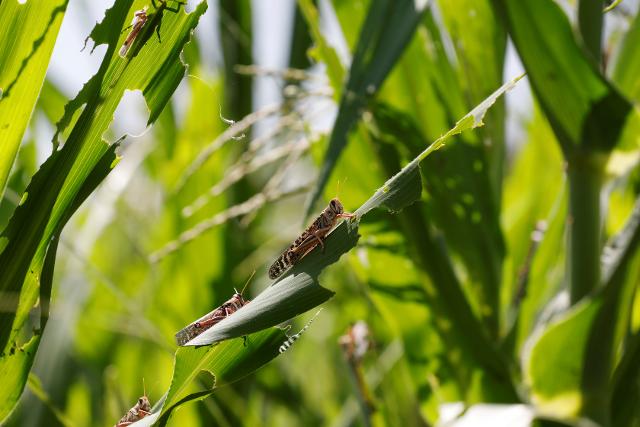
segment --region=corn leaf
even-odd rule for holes
[[[568,18],[558,4],[551,0],[494,0],[494,4],[503,17],[530,79],[532,87],[565,153],[578,146],[609,151],[615,146],[628,114],[632,109],[629,103],[598,71],[598,65],[592,63],[576,40]]]
[[[358,239],[358,224],[360,219],[373,209],[383,207],[393,212],[398,211],[419,199],[421,194],[419,168],[420,162],[430,154],[444,145],[446,141],[454,135],[482,125],[482,119],[488,110],[500,96],[513,87],[522,76],[502,86],[483,102],[457,122],[455,127],[429,146],[418,156],[382,186],[359,208],[354,212],[357,218],[354,222],[344,221],[326,238],[324,252],[318,246],[279,280],[231,316],[226,318],[190,341],[187,345],[207,345],[226,339],[240,336],[276,325],[327,300],[333,294],[319,285],[317,278],[324,268],[338,261],[341,255],[355,247]]]
[[[154,407],[151,415],[132,425],[138,426],[165,425],[173,411],[186,403],[203,399],[212,393],[218,388],[231,383],[251,373],[279,355],[279,346],[288,339],[281,329],[273,328],[247,336],[245,340],[241,339],[230,340],[213,346],[189,347],[183,347],[176,350],[173,376],[171,384],[167,393]],[[205,386],[203,390],[194,391],[189,387],[196,378],[202,378],[202,373],[208,373],[213,382]]]
[[[36,0],[20,3],[14,0],[0,2],[0,71],[0,197],[2,196],[13,163],[42,86],[49,61],[68,2],[68,0]]]
[[[200,16],[206,9],[206,3],[201,3],[191,15],[181,11],[174,13],[164,10],[155,11],[134,43],[127,57],[122,59],[117,52],[127,34],[121,31],[135,9],[142,9],[143,3],[117,0],[114,6],[108,10],[103,21],[95,27],[92,36],[96,43],[108,43],[108,49],[98,73],[86,84],[76,98],[68,104],[57,131],[70,126],[74,112],[84,103],[84,107],[63,147],[52,154],[34,176],[23,196],[23,200],[0,237],[0,292],[9,299],[10,307],[0,315],[0,346],[5,350],[0,358],[0,371],[11,365],[18,388],[5,390],[15,398],[21,394],[35,351],[17,360],[11,349],[22,349],[21,341],[27,340],[30,346],[37,346],[47,315],[41,312],[43,323],[35,326],[35,336],[28,326],[29,314],[43,290],[40,310],[48,310],[47,298],[50,293],[50,283],[40,283],[50,281],[50,268],[44,269],[46,255],[54,256],[55,246],[50,246],[51,240],[56,240],[66,223],[79,206],[117,163],[115,152],[117,144],[109,146],[101,137],[108,128],[125,89],[142,89],[150,111],[150,122],[155,120],[177,86],[185,70],[179,56]],[[155,37],[156,29],[162,34],[162,41]],[[7,407],[12,407],[16,400],[10,400]],[[19,370],[15,365],[18,361],[23,364]],[[7,417],[5,412],[0,414],[0,419]]]

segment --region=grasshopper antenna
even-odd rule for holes
[[[251,281],[254,276],[256,272],[256,270],[254,270],[246,282],[241,292],[238,292],[234,287],[235,292],[241,294],[239,295],[243,295],[246,288]]]
[[[339,178],[336,185],[336,198],[340,199],[340,189],[341,181]],[[343,182],[345,184],[348,178],[348,177],[344,177]]]

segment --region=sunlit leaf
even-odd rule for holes
[[[494,0],[494,4],[502,12],[512,38],[525,67],[536,95],[565,153],[579,146],[589,149],[611,150],[617,142],[631,106],[609,82],[605,80],[577,42],[569,21],[559,4],[551,0],[530,1],[510,0]]]
[[[173,377],[168,392],[154,408],[151,415],[134,424],[135,426],[166,425],[171,413],[180,406],[191,401],[204,399],[218,388],[229,384],[243,377],[248,375],[274,358],[279,354],[279,348],[287,339],[286,335],[281,329],[273,328],[247,336],[245,340],[241,339],[230,340],[213,346],[191,347],[182,347],[176,351]],[[202,390],[194,392],[190,387],[192,383],[203,372],[209,373],[213,382]]]
[[[20,3],[15,0],[0,1],[0,71],[0,134],[0,196],[4,193],[5,185],[44,80],[49,61],[68,2],[68,0],[36,0]]]
[[[98,24],[92,33],[97,42],[109,42],[108,49],[99,71],[83,88],[76,99],[67,105],[59,130],[69,126],[75,110],[86,103],[62,149],[54,152],[33,178],[12,218],[0,237],[0,270],[4,272],[0,278],[0,292],[11,297],[14,304],[0,315],[0,346],[7,351],[18,346],[17,339],[28,319],[29,312],[37,301],[44,261],[51,239],[57,237],[73,213],[116,164],[115,150],[117,144],[110,146],[100,138],[108,128],[125,89],[140,88],[145,95],[151,114],[150,121],[155,119],[177,86],[185,70],[179,56],[200,16],[206,9],[206,3],[201,3],[193,13],[158,11],[141,32],[126,59],[118,56],[117,51],[127,34],[120,31],[134,10],[142,8],[142,3],[133,5],[125,0],[118,0],[113,8],[109,9],[102,24]],[[0,366],[13,363],[6,357],[1,357]],[[33,359],[22,358],[27,371]],[[155,37],[156,28],[162,33],[162,43]],[[17,396],[25,384],[23,378]]]
[[[522,76],[505,84],[460,120],[452,129],[426,148],[422,153],[389,180],[372,195],[370,199],[354,212],[357,218],[356,222],[345,221],[328,236],[324,244],[324,251],[318,246],[280,280],[264,291],[250,303],[204,332],[187,344],[192,345],[202,345],[214,343],[220,340],[239,336],[275,325],[295,315],[315,307],[330,297],[331,292],[317,285],[317,277],[324,268],[336,262],[342,254],[355,247],[358,239],[358,230],[357,221],[373,209],[383,206],[393,211],[399,210],[415,201],[422,194],[418,190],[420,162],[431,153],[443,146],[450,137],[482,125],[482,120],[487,111],[501,95],[513,87]]]

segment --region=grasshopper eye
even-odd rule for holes
[[[143,398],[139,398],[138,400],[138,404],[141,405],[143,405],[144,401]]]

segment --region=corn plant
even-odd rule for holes
[[[640,227],[638,113],[640,15],[633,4],[578,1],[571,4],[549,0],[507,0],[295,2],[288,67],[273,69],[256,64],[251,52],[257,36],[260,5],[246,1],[222,0],[215,5],[219,45],[194,30],[207,10],[207,2],[116,0],[88,35],[84,56],[101,45],[105,55],[97,72],[69,102],[46,72],[69,1],[1,0],[0,5],[0,224],[0,338],[0,420],[8,425],[113,425],[145,393],[153,408],[133,425],[483,425],[487,424],[635,426],[640,424],[638,285],[640,281]],[[268,279],[267,268],[336,194],[354,218],[345,219],[278,279]],[[180,347],[173,334],[227,300],[249,277],[248,303]],[[144,135],[120,135],[110,126],[126,91],[142,93],[149,117]],[[276,104],[252,108],[252,84],[276,80],[282,89]],[[41,119],[52,124],[50,155],[37,166],[36,126]],[[529,91],[533,102],[528,117],[514,119],[514,101]],[[364,319],[368,338],[356,337],[350,325]],[[333,108],[337,112],[328,129],[321,126]],[[522,71],[504,63],[519,58]],[[311,311],[306,324],[292,320]],[[212,51],[223,62],[210,66]]]

